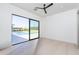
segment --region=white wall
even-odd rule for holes
[[[15,14],[23,16],[34,19],[38,20],[41,19],[37,16],[29,12],[23,10],[17,7],[13,6],[9,4],[0,4],[0,49],[5,48],[11,46],[11,22],[12,18],[11,20],[11,14]]]
[[[9,19],[11,19],[9,11],[7,4],[0,4],[0,48],[4,48],[5,47],[10,46],[11,39],[10,41],[11,37],[11,36],[10,33],[11,35],[11,30],[10,25],[11,27],[10,23],[11,25],[11,20]]]
[[[42,27],[41,25],[42,30],[41,28],[42,34],[41,32],[41,37],[47,38],[55,40],[63,41],[71,43],[77,44],[77,9],[73,9],[73,10],[66,11],[61,13],[50,16],[43,18],[42,22],[41,23]]]

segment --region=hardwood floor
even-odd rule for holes
[[[10,47],[6,49],[0,51],[0,54],[3,55],[78,55],[79,53],[79,48],[76,48],[78,47],[74,44],[63,42],[49,39],[43,38],[40,39],[38,40],[39,39],[31,41],[17,45]]]
[[[74,44],[63,42],[49,39],[46,39],[42,38],[41,40],[40,38],[38,45],[37,46],[36,53],[34,54],[41,55],[78,55],[79,53],[79,48]]]
[[[10,47],[2,50],[0,51],[0,55],[33,55],[36,48],[37,42],[38,44],[38,39],[37,39],[35,40],[34,40],[23,43],[16,45]]]

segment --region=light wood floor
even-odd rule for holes
[[[37,40],[39,39],[31,41],[17,45],[10,47],[6,49],[0,51],[1,56],[2,55],[7,55],[5,54],[10,55],[78,55],[79,54],[79,50],[77,46],[73,44],[59,41],[49,39],[41,38],[42,39]]]
[[[74,44],[64,42],[52,40],[50,39],[46,39],[42,38],[44,39],[40,39],[38,44],[37,47],[35,54],[42,55],[78,55],[79,53],[79,48]]]
[[[13,46],[7,48],[2,50],[0,50],[0,55],[33,55],[37,45],[38,41],[38,39],[34,40],[23,43]]]

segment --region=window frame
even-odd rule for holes
[[[17,43],[11,45],[15,45],[19,44],[30,41],[37,39],[41,38],[40,37],[40,21],[38,20],[33,19],[22,16],[14,14],[11,14],[12,17],[13,15],[16,16],[28,19],[29,21],[29,40]],[[36,38],[30,39],[30,38],[31,33],[30,35],[31,30],[30,32],[31,22],[30,24],[31,20],[38,22],[38,37]],[[11,22],[11,41],[12,39],[12,21]],[[12,18],[11,16],[11,20],[13,20]]]

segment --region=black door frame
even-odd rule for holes
[[[12,46],[19,44],[26,42],[37,39],[41,38],[40,37],[40,21],[38,20],[33,19],[22,16],[14,14],[11,15],[14,16],[12,15],[16,16],[28,19],[29,21],[29,40],[17,43],[11,45],[14,45]],[[30,29],[31,23],[30,24],[31,20],[38,22],[38,37],[36,38],[30,39],[30,31],[31,33]],[[12,34],[12,30],[11,31],[11,36]],[[12,26],[12,23],[11,21],[11,25]],[[11,29],[13,28],[11,27]],[[11,19],[12,19],[12,18],[11,17]],[[12,40],[12,37],[11,38]]]
[[[30,39],[29,37],[29,41],[30,40],[39,39],[40,37],[40,22],[38,20],[30,19],[28,20],[30,21],[29,24],[30,22],[29,26],[29,30],[30,30],[32,29],[30,29],[31,27],[31,20],[34,21],[38,22],[38,37],[36,38]],[[32,35],[30,33],[32,32],[30,31],[29,32],[30,35]],[[28,36],[30,37],[32,37],[30,36]]]

